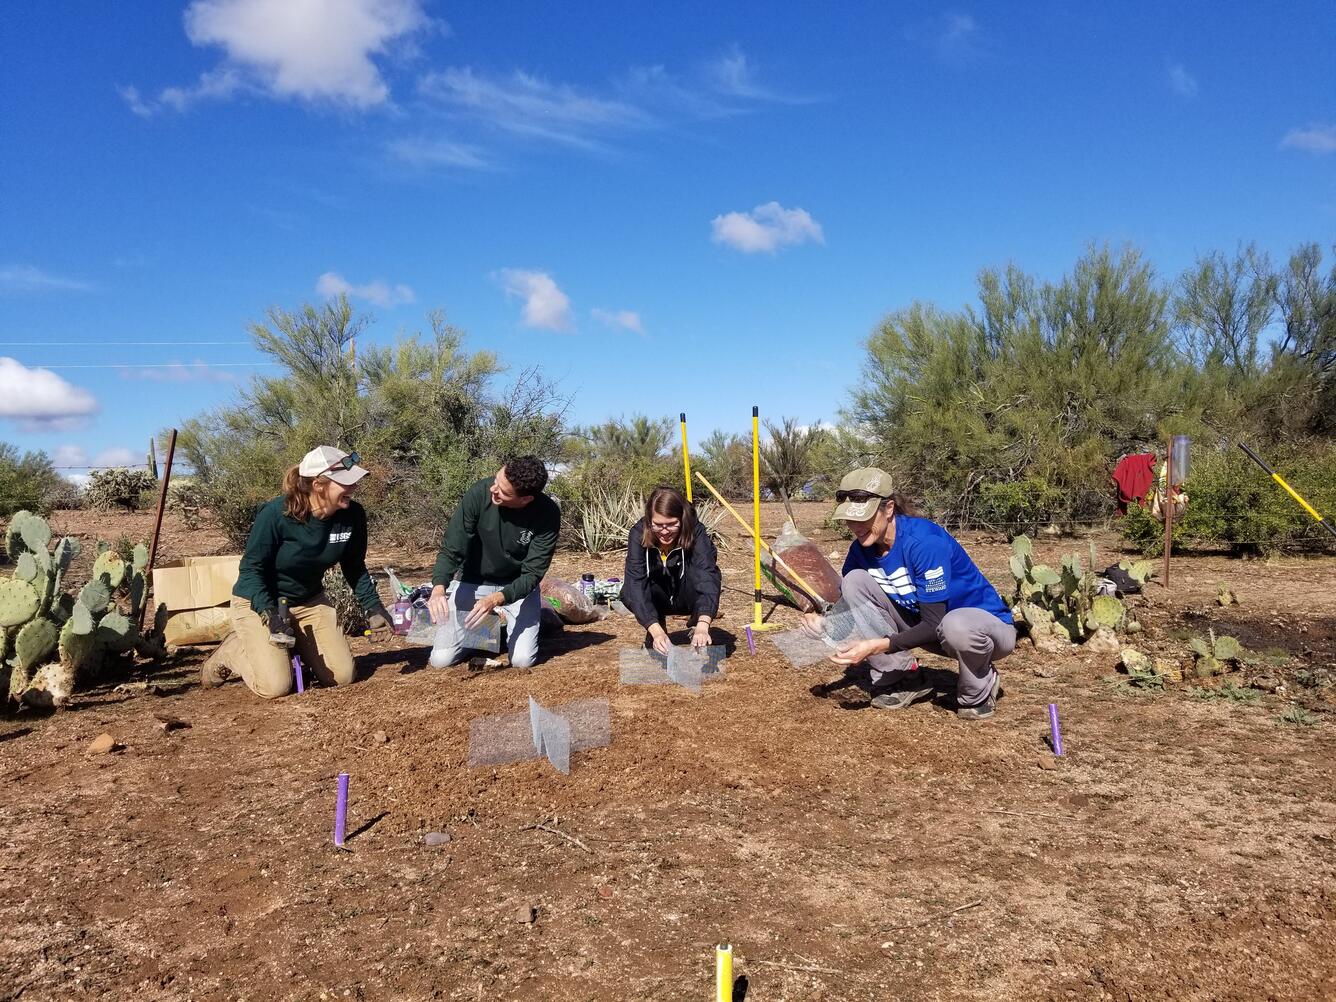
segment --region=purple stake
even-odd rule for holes
[[[1060,757],[1064,755],[1057,704],[1049,704],[1049,712],[1051,731],[1051,743],[1055,755]]]
[[[345,835],[349,778],[349,773],[340,773],[337,778],[337,795],[334,834],[334,844],[338,847],[343,847]]]
[[[746,637],[750,653],[754,656],[756,653],[756,648],[754,635],[751,626],[747,625],[745,628]]]
[[[292,660],[296,684],[296,692],[300,694],[304,693],[304,683],[302,666],[300,656],[295,655]]]

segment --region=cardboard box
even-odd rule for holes
[[[167,643],[178,647],[219,642],[232,630],[229,609],[233,589],[239,574],[240,555],[227,556],[189,557],[157,567],[152,572],[153,598],[154,606],[165,603],[168,613],[165,636]]]

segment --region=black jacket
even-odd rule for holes
[[[675,548],[668,554],[666,564],[658,548],[646,549],[643,544],[643,518],[630,529],[621,599],[646,629],[670,611],[696,616],[705,615],[713,618],[717,615],[721,591],[721,576],[717,561],[717,550],[704,527],[697,524],[692,549]],[[669,608],[657,609],[654,594],[667,597]]]

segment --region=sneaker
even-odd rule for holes
[[[996,701],[1001,696],[1000,677],[995,671],[994,682],[986,699],[981,703],[975,706],[958,708],[957,713],[958,718],[964,720],[988,720],[994,716]]]
[[[887,688],[879,688],[871,700],[871,706],[878,709],[895,710],[907,708],[915,703],[931,698],[935,693],[935,688],[920,677],[916,670],[910,676]]]

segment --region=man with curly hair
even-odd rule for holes
[[[543,462],[533,455],[508,459],[494,476],[480,480],[467,490],[448,524],[434,569],[429,609],[437,628],[430,660],[433,667],[446,667],[461,661],[469,652],[460,633],[481,627],[492,613],[504,615],[511,667],[531,667],[537,660],[541,608],[540,581],[549,568],[559,535],[560,511],[557,502],[542,492],[549,478]]]

